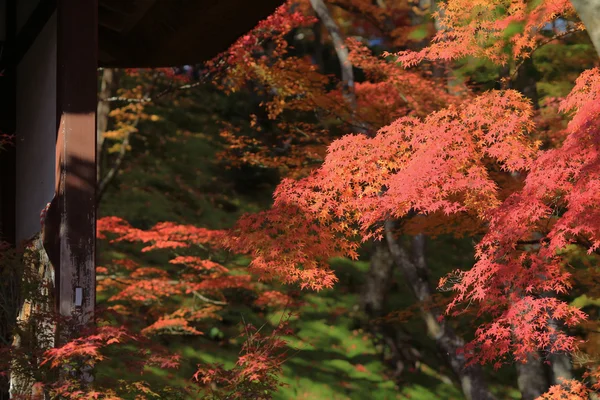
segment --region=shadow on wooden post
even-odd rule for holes
[[[44,233],[44,247],[56,271],[56,309],[62,317],[73,318],[74,329],[93,322],[95,298],[96,154],[97,57],[97,0],[59,0],[57,4],[58,26],[57,45],[57,119],[59,123],[56,144],[56,191],[46,217]],[[64,344],[71,336],[71,329],[58,329],[57,345]],[[80,376],[86,382],[92,377]]]

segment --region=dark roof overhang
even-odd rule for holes
[[[208,60],[228,48],[238,37],[251,30],[256,24],[274,11],[284,1],[278,0],[99,0],[98,20],[99,50],[99,65],[105,67],[160,67],[195,64]]]

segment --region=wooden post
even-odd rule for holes
[[[75,316],[79,326],[92,320],[95,304],[95,286],[96,164],[96,121],[97,89],[97,0],[58,0],[57,7],[58,16],[57,71],[57,111],[59,124],[56,148],[56,195],[53,206],[57,208],[53,214],[58,221],[58,251],[59,265],[56,278],[57,288],[57,308],[60,314],[67,317]]]

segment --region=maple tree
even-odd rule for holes
[[[356,258],[356,237],[366,240],[383,235],[382,221],[418,214],[465,214],[477,217],[487,233],[476,247],[477,262],[470,271],[457,271],[452,277],[442,279],[440,286],[449,285],[458,293],[449,307],[450,312],[463,302],[479,304],[479,313],[491,315],[494,321],[479,326],[475,339],[463,349],[471,362],[495,361],[497,366],[509,357],[522,362],[534,350],[573,353],[577,347],[576,339],[553,327],[549,320],[563,321],[566,326],[575,326],[587,318],[580,310],[546,293],[566,293],[571,286],[562,251],[569,245],[577,243],[593,253],[597,248],[598,225],[594,210],[597,198],[595,167],[597,162],[596,144],[598,69],[582,73],[571,93],[561,104],[561,110],[573,114],[559,148],[542,151],[532,138],[534,129],[530,104],[514,91],[487,92],[468,102],[429,114],[425,119],[401,118],[383,128],[371,139],[361,134],[347,136],[332,143],[322,166],[303,180],[284,180],[275,192],[272,210],[240,220],[230,245],[233,250],[256,254],[251,267],[259,273],[273,275],[317,290],[333,285],[336,279],[327,265],[327,258],[339,254]],[[398,52],[398,59],[406,68],[424,60],[445,61],[467,56],[484,57],[495,63],[505,63],[508,57],[523,59],[547,41],[539,29],[558,16],[568,18],[574,16],[569,2],[540,2],[530,9],[526,2],[480,2],[473,8],[471,2],[450,1],[441,4],[440,21],[445,28],[438,32],[432,45],[420,51]],[[504,198],[492,174],[492,160],[501,171],[525,176],[522,187]],[[505,31],[512,24],[522,24],[522,30],[506,38]],[[522,244],[534,240],[538,247],[523,249]],[[574,21],[572,30],[582,30],[582,25]]]
[[[441,279],[438,287],[454,294],[444,302],[448,317],[458,316],[469,304],[480,321],[472,340],[460,349],[469,367],[480,363],[502,364],[527,361],[532,352],[576,354],[583,348],[573,329],[586,323],[586,313],[564,300],[579,275],[568,266],[576,250],[595,258],[600,246],[600,217],[598,213],[598,124],[600,117],[600,71],[596,68],[583,72],[566,98],[546,100],[541,111],[515,89],[509,73],[501,79],[502,90],[475,91],[466,84],[449,87],[451,71],[433,78],[430,66],[446,67],[467,57],[518,69],[542,46],[584,28],[568,1],[451,0],[437,4],[436,24],[420,21],[409,2],[393,1],[386,7],[360,0],[329,1],[334,18],[359,21],[337,29],[345,36],[378,34],[386,38],[388,52],[374,54],[362,40],[348,39],[343,44],[350,67],[362,71],[359,82],[325,73],[323,63],[297,53],[288,41],[295,31],[317,34],[315,13],[309,1],[289,1],[219,57],[207,64],[205,73],[216,86],[230,94],[251,88],[260,100],[244,126],[224,122],[221,134],[226,146],[219,156],[228,169],[246,165],[277,169],[285,177],[275,191],[271,209],[243,216],[230,231],[214,230],[167,222],[142,230],[115,216],[98,220],[99,237],[115,243],[144,243],[140,251],[170,251],[168,266],[147,266],[130,259],[113,259],[97,267],[98,289],[108,301],[107,325],[44,354],[40,367],[62,368],[75,360],[93,366],[107,359],[105,354],[126,341],[145,343],[146,337],[169,335],[200,335],[235,300],[231,290],[251,291],[258,307],[286,308],[295,299],[265,283],[274,280],[318,291],[335,286],[338,279],[328,264],[335,255],[356,259],[363,242],[397,243],[399,232],[410,235],[452,233],[474,237],[476,261],[470,270],[458,270]],[[236,366],[229,370],[219,365],[201,365],[193,378],[205,395],[226,398],[269,398],[279,385],[278,375],[287,356],[284,337],[292,333],[283,322],[266,334],[244,325],[245,342]],[[139,121],[159,119],[145,110],[156,96],[157,80],[167,78],[167,91],[188,83],[167,69],[160,71],[126,71],[141,83],[114,99],[126,105],[112,110],[113,128],[103,135],[113,146],[107,150],[119,164]],[[162,396],[141,378],[100,392],[99,386],[89,389],[67,379],[51,388],[57,395],[75,398],[116,398],[133,392],[145,396]],[[551,388],[542,398],[583,398],[599,390],[597,363],[589,362],[583,381],[569,380]],[[155,354],[134,352],[136,368],[154,364],[164,368],[176,368],[180,359],[157,348]],[[224,262],[223,249],[252,257],[249,267],[233,267]],[[549,33],[543,28],[560,18],[567,28]]]

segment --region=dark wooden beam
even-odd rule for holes
[[[93,316],[95,304],[95,236],[96,214],[96,125],[97,85],[97,0],[58,0],[57,85],[57,105],[60,115],[60,119],[56,150],[57,170],[56,204],[59,221],[59,265],[57,277],[58,311],[65,316],[76,316],[82,324],[88,322]]]

